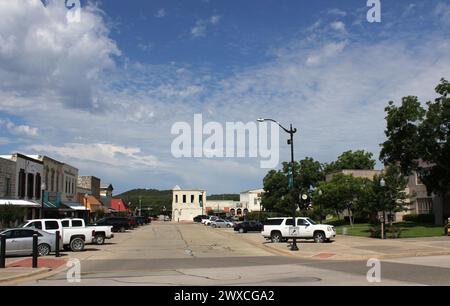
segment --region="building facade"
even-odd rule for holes
[[[223,200],[208,200],[205,204],[205,206],[206,214],[217,213],[225,213],[231,216],[241,216],[246,214],[249,212],[248,209],[244,208],[243,207],[239,201]]]
[[[172,203],[172,222],[192,222],[194,217],[198,215],[202,215],[206,213],[205,207],[206,203],[206,190],[182,190],[179,186],[175,186],[172,191],[173,196]]]
[[[262,197],[264,193],[264,189],[253,189],[255,190],[250,190],[240,193],[240,202],[244,208],[245,209],[246,209],[250,212],[257,212],[262,211]]]
[[[98,200],[100,200],[100,192],[101,182],[100,178],[94,177],[96,176],[79,176],[77,182],[78,180],[77,185],[78,189],[84,191],[88,191],[83,193],[82,192],[83,196],[86,193],[93,196]]]
[[[9,159],[0,158],[0,199],[13,199],[16,188],[16,163]]]

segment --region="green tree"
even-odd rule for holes
[[[21,219],[24,217],[24,213],[25,213],[24,209],[16,206],[10,205],[3,205],[1,206],[0,207],[0,225],[6,227],[10,227],[11,223]]]
[[[340,173],[337,174],[333,175],[332,179],[328,182],[322,182],[318,187],[314,194],[314,206],[319,206],[327,210],[333,210],[338,217],[342,212],[347,211],[350,223],[353,226],[354,215],[363,213],[368,211],[364,200],[368,197],[366,195],[369,184],[369,179],[355,177],[352,175],[347,175]]]
[[[299,195],[305,193],[309,196],[311,196],[312,191],[324,178],[323,168],[321,163],[309,157],[303,160],[295,162],[294,188],[291,190],[289,187],[289,181],[288,177],[291,167],[291,163],[283,163],[282,170],[277,171],[271,170],[264,179],[264,187],[265,193],[262,198],[262,205],[266,211],[289,213],[296,207],[292,207],[293,203],[299,204]]]
[[[365,199],[370,209],[370,213],[374,214],[382,211],[386,221],[385,212],[389,212],[392,214],[398,212],[406,211],[408,208],[408,201],[409,197],[405,190],[408,183],[408,178],[403,175],[400,166],[393,164],[391,165],[387,165],[385,173],[375,176],[371,185],[371,189],[368,194],[369,196]],[[381,180],[385,182],[384,186],[382,186]],[[390,221],[392,225],[392,219]]]
[[[428,102],[426,108],[422,107],[417,97],[409,97],[403,98],[401,106],[396,107],[392,101],[386,109],[387,115],[386,119],[387,123],[386,135],[388,139],[382,146],[380,159],[387,163],[398,163],[404,176],[410,175],[412,171],[417,171],[429,192],[439,194],[445,206],[446,196],[450,189],[450,146],[449,142],[450,124],[450,99],[447,95],[450,91],[450,83],[443,78],[435,90],[439,97],[433,102]]]
[[[369,152],[363,150],[359,150],[354,152],[350,150],[345,152],[339,156],[337,161],[325,165],[325,173],[331,173],[340,170],[347,169],[370,170],[374,169],[376,162],[373,158],[373,154]]]

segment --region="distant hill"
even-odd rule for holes
[[[207,200],[224,200],[239,201],[240,199],[240,195],[238,194],[220,194],[218,195],[213,195],[207,196]]]
[[[151,207],[154,214],[159,214],[165,206],[167,211],[171,211],[172,203],[172,190],[141,189],[133,189],[113,197],[122,199],[126,203],[131,202],[133,208],[139,207],[139,199],[141,199],[142,207],[144,208]],[[237,194],[223,194],[219,195],[213,195],[207,196],[207,200],[226,200],[239,201],[241,195]]]
[[[131,202],[132,207],[139,207],[139,201],[141,198],[141,203],[143,208],[151,207],[154,214],[159,214],[164,207],[166,207],[167,211],[171,211],[172,201],[172,191],[170,190],[143,189],[134,189],[115,196],[113,197],[122,199],[126,203]]]

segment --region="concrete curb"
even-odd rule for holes
[[[24,279],[31,278],[47,273],[52,270],[49,268],[38,268],[33,271],[28,273],[24,273],[5,278],[0,278],[0,285],[6,285],[23,280]],[[11,269],[15,269],[13,268],[8,268]]]
[[[65,264],[55,269],[47,268],[39,268],[29,273],[20,274],[6,279],[0,279],[0,286],[11,286],[18,285],[22,283],[35,281],[47,278],[55,275],[65,271],[69,269]],[[14,269],[13,267],[8,269]]]

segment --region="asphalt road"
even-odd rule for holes
[[[200,225],[178,225],[156,222],[151,225],[126,233],[120,234],[109,243],[103,246],[89,246],[87,252],[67,255],[81,260],[81,282],[74,285],[176,285],[197,286],[214,285],[253,286],[346,285],[450,285],[450,256],[444,256],[382,260],[381,265],[381,283],[369,283],[366,276],[369,269],[366,261],[342,261],[302,259],[279,255],[267,249],[260,243],[253,243],[237,234],[230,234],[228,230],[207,228]],[[67,281],[67,272],[43,280],[35,281],[24,285],[70,285]]]

